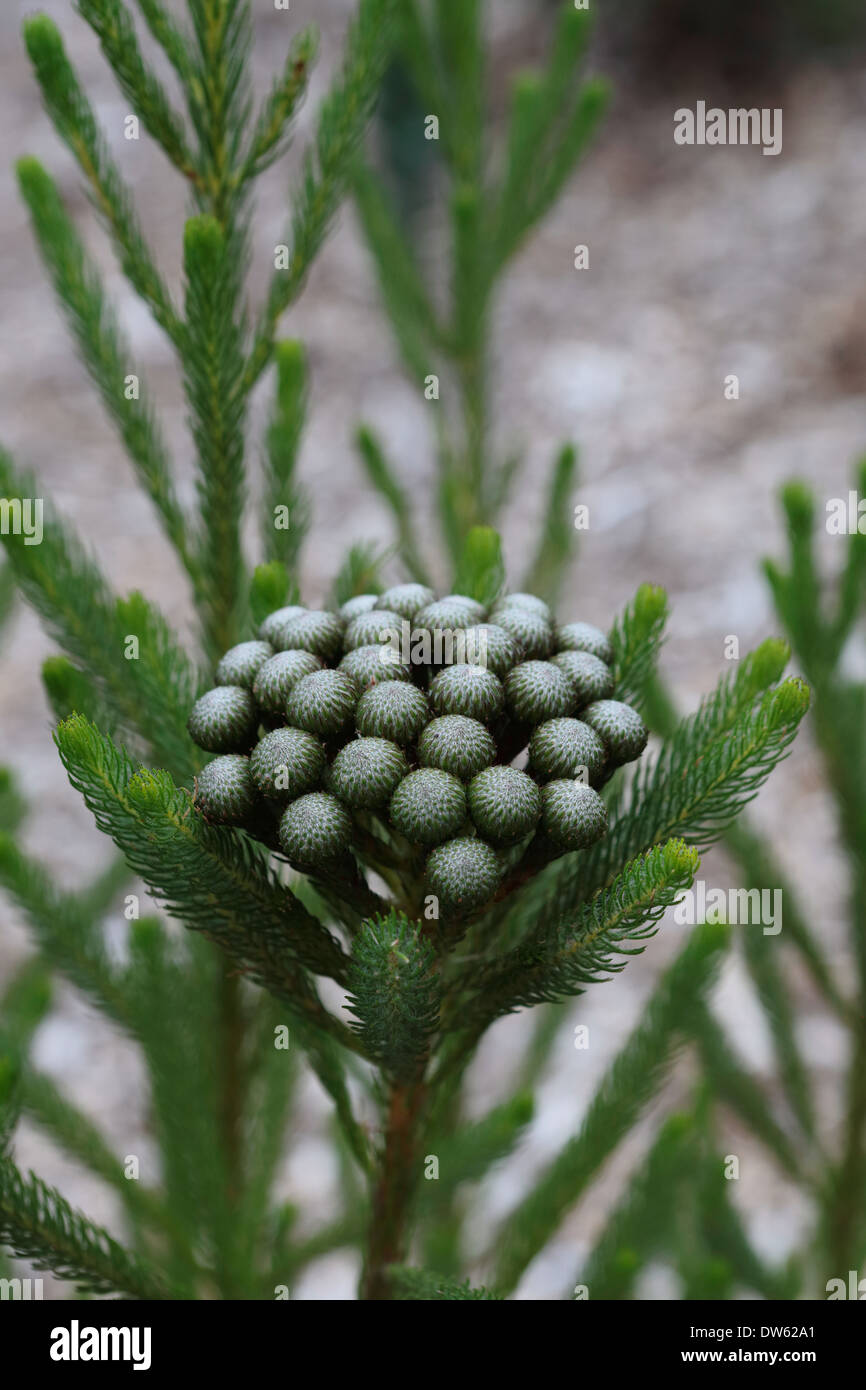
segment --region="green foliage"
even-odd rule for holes
[[[749,892],[777,894],[784,905],[783,930],[777,935],[750,923],[741,934],[744,959],[772,1041],[777,1085],[785,1105],[770,1104],[766,1088],[746,1069],[721,1023],[706,1009],[695,1014],[692,1023],[710,1113],[731,1111],[766,1148],[788,1179],[801,1185],[815,1210],[820,1268],[846,1268],[866,1249],[866,1218],[859,1197],[866,1174],[866,1088],[862,1082],[866,1052],[859,999],[866,979],[862,912],[864,804],[862,774],[864,753],[863,684],[845,672],[843,653],[863,612],[866,538],[855,530],[847,536],[841,572],[832,590],[822,578],[815,551],[817,504],[808,486],[794,480],[780,491],[788,537],[788,560],[764,562],[779,618],[797,661],[813,689],[813,729],[836,804],[843,843],[848,854],[851,907],[850,939],[856,980],[840,981],[819,933],[801,902],[799,885],[782,869],[778,849],[743,816],[724,831],[723,842]],[[710,1164],[698,1206],[704,1229],[704,1246],[725,1260],[735,1280],[766,1298],[798,1297],[808,1268],[814,1293],[824,1295],[824,1275],[814,1273],[814,1248],[800,1252],[787,1270],[771,1271],[751,1250],[738,1213],[728,1197],[729,1187]],[[798,1008],[787,963],[793,953],[849,1040],[844,1122],[828,1137],[816,1107],[800,1038]],[[740,674],[743,699],[780,674],[785,654],[778,644],[764,645]],[[678,737],[676,710],[662,683],[655,679],[647,690],[647,714],[655,727],[665,738]],[[723,706],[730,703],[733,686],[730,682],[692,727],[691,734],[704,738],[718,720],[718,736],[727,737]],[[853,483],[860,494],[866,489],[866,467],[860,462]]]
[[[410,575],[419,582],[428,583],[426,571],[419,559],[419,549],[415,535],[409,502],[404,490],[394,474],[376,437],[370,429],[361,426],[356,435],[357,445],[369,482],[384,500],[392,512],[396,523],[399,553]]]
[[[621,1300],[632,1297],[637,1276],[657,1251],[665,1248],[674,1219],[683,1176],[697,1159],[693,1120],[689,1115],[672,1115],[664,1122],[649,1151],[636,1168],[622,1198],[608,1219],[600,1236],[580,1272],[579,1282],[586,1287],[592,1300]]]
[[[349,1007],[356,1020],[353,1027],[363,1042],[367,1053],[387,1072],[401,1079],[410,1078],[420,1070],[438,1021],[439,1002],[437,981],[432,969],[434,951],[415,925],[392,911],[387,917],[367,921],[354,943],[352,967],[349,973]]]
[[[26,811],[26,805],[20,793],[14,776],[8,768],[0,767],[0,832],[10,833],[16,830],[23,819]]]
[[[690,719],[684,720],[654,763],[635,777],[629,810],[616,823],[609,835],[580,859],[580,881],[582,897],[612,881],[617,862],[677,836],[702,851],[715,841],[756,793],[774,767],[786,754],[809,705],[809,690],[799,678],[790,678],[768,691],[764,688],[774,678],[787,653],[764,644],[731,677],[722,680],[714,693]],[[569,883],[575,871],[565,870],[564,880]]]
[[[505,574],[500,539],[497,533],[490,527],[479,526],[471,529],[466,536],[453,586],[455,592],[476,599],[486,607],[491,607],[505,585]]]
[[[310,505],[305,492],[295,479],[300,440],[306,418],[308,370],[303,346],[295,340],[285,340],[275,344],[274,355],[277,372],[276,392],[266,440],[265,476],[265,495],[262,516],[263,553],[281,562],[291,572],[296,572],[300,549],[310,523]],[[281,604],[274,601],[271,611]]]
[[[187,177],[195,177],[196,172],[194,160],[187,146],[182,117],[172,109],[165,91],[142,57],[131,18],[121,0],[78,0],[78,11],[96,33],[103,53],[114,73],[120,87],[150,135],[159,144],[169,160]]]
[[[551,926],[546,922],[507,956],[484,968],[480,984],[488,1021],[514,1009],[578,994],[605,975],[621,971],[629,958],[643,950],[643,943],[653,935],[664,912],[692,882],[699,863],[699,854],[680,840],[671,840],[627,864],[612,884],[589,901],[574,918],[562,917]]]
[[[277,322],[301,290],[311,264],[326,235],[349,181],[352,166],[377,96],[390,49],[393,20],[397,6],[394,0],[361,0],[346,39],[343,65],[319,109],[313,146],[306,152],[301,183],[295,193],[287,270],[277,270],[272,277],[266,306],[258,322],[246,380],[252,385],[269,361]]]
[[[11,1140],[21,1112],[19,1089],[20,1083],[20,1074],[17,1056],[9,1053],[0,1056],[0,1162],[6,1156],[11,1147]]]
[[[18,162],[18,183],[30,213],[35,235],[88,372],[119,432],[143,489],[149,494],[169,538],[193,579],[198,576],[187,539],[187,522],[176,499],[172,478],[172,466],[145,391],[133,384],[140,379],[130,351],[117,326],[96,271],[76,233],[51,177],[32,157]]]
[[[667,594],[660,587],[643,584],[639,588],[634,598],[618,617],[610,633],[610,641],[613,649],[617,697],[639,709],[643,708],[648,688],[653,678],[668,616]]]
[[[188,795],[175,788],[167,774],[136,770],[130,759],[80,716],[61,723],[55,735],[60,756],[73,785],[82,795],[102,831],[112,837],[132,870],[144,879],[153,895],[189,927],[220,943],[242,967],[315,1018],[323,1017],[302,969],[309,969],[345,981],[346,961],[335,939],[318,925],[288,891],[279,887],[260,859],[239,835],[209,827],[193,814]]]
[[[382,567],[387,556],[372,544],[361,542],[350,548],[336,577],[333,588],[333,601],[338,606],[358,595],[381,592],[383,586],[381,574]]]
[[[660,1086],[678,1046],[682,1044],[682,1028],[712,983],[728,935],[722,928],[698,928],[663,977],[636,1028],[604,1076],[580,1128],[543,1173],[528,1197],[507,1217],[498,1245],[495,1286],[507,1293],[513,1290],[524,1270],[554,1232],[599,1169],[633,1125]]]
[[[184,238],[184,262],[187,284],[185,310],[189,345],[184,358],[187,391],[200,470],[199,486],[204,538],[201,563],[207,588],[205,607],[208,650],[220,654],[237,639],[242,588],[240,527],[245,493],[244,466],[244,398],[238,387],[243,365],[240,330],[236,316],[241,284],[237,240],[228,238],[218,218],[208,214],[187,221]]]
[[[33,1034],[48,1012],[53,999],[51,978],[44,962],[37,957],[28,960],[19,968],[5,988],[0,1005],[5,1036],[13,1047],[25,1050],[32,1038]]]
[[[285,152],[290,141],[289,126],[305,94],[311,69],[316,59],[318,44],[318,35],[314,29],[305,29],[294,37],[290,44],[282,72],[275,80],[259,111],[239,177],[244,182],[257,176],[276,162]]]
[[[67,58],[59,31],[46,15],[38,15],[24,24],[24,37],[46,107],[58,133],[79,164],[94,201],[112,236],[124,273],[174,343],[181,343],[182,328],[167,290],[144,241],[129,192],[108,150],[92,109]],[[51,183],[35,161],[27,160],[18,166],[44,255],[65,257],[76,248],[74,238],[66,249],[57,234],[65,229],[58,223],[63,213],[54,206]],[[55,279],[59,278],[61,267],[51,269]]]
[[[450,1199],[461,1183],[477,1183],[487,1176],[491,1168],[511,1155],[525,1136],[534,1114],[534,1104],[530,1092],[517,1092],[513,1097],[488,1112],[479,1119],[465,1125],[453,1135],[444,1137],[439,1147],[440,1177],[426,1199],[438,1209]]]
[[[789,995],[786,981],[772,943],[774,939],[762,930],[750,929],[743,934],[743,949],[752,979],[770,1026],[780,1075],[787,1099],[799,1124],[806,1135],[815,1137],[816,1123],[809,1079],[797,1038],[795,1010]]]
[[[46,659],[42,667],[42,681],[46,696],[56,719],[60,721],[76,713],[81,713],[104,730],[113,734],[117,731],[117,722],[85,673],[63,656],[55,655]]]
[[[108,959],[104,944],[92,916],[75,897],[60,893],[40,864],[20,850],[8,834],[0,837],[0,885],[26,918],[45,956],[114,1021],[124,1027],[133,1027],[127,999],[116,970]]]
[[[107,1232],[70,1207],[60,1193],[31,1174],[25,1177],[8,1159],[0,1158],[0,1240],[18,1256],[30,1259],[37,1269],[51,1269],[57,1276],[73,1280],[79,1289],[95,1293],[122,1292],[135,1299],[160,1300],[173,1297],[173,1292],[160,1278],[156,1271],[125,1251]]]
[[[133,1221],[142,1221],[159,1228],[166,1220],[159,1205],[148,1190],[125,1176],[122,1157],[114,1153],[95,1125],[79,1110],[68,1101],[49,1077],[36,1071],[27,1071],[23,1080],[21,1102],[23,1111],[70,1155],[109,1185],[120,1195]]]
[[[551,473],[548,499],[539,532],[540,539],[536,556],[526,575],[523,587],[530,592],[544,594],[554,604],[559,596],[571,557],[574,532],[570,502],[578,477],[578,455],[573,445],[564,444],[556,457]]]
[[[467,1281],[460,1283],[439,1277],[427,1271],[407,1268],[394,1268],[389,1271],[395,1290],[394,1296],[399,1300],[448,1301],[498,1300],[501,1296],[482,1288],[472,1288]]]
[[[251,580],[249,605],[252,621],[257,630],[267,615],[288,604],[296,595],[290,594],[290,584],[289,577],[284,565],[278,559],[256,567]]]
[[[399,7],[399,71],[415,89],[423,111],[438,122],[436,145],[447,186],[447,303],[428,282],[429,275],[416,254],[410,228],[402,223],[384,176],[368,166],[356,167],[353,184],[356,206],[388,316],[405,370],[433,414],[439,526],[452,567],[460,564],[466,538],[473,527],[496,524],[520,465],[520,450],[498,458],[493,438],[489,379],[492,354],[492,319],[497,293],[508,263],[553,205],[576,166],[603,110],[607,90],[599,79],[580,82],[590,17],[563,0],[546,65],[538,76],[517,78],[509,121],[504,169],[493,159],[484,37],[484,6],[480,0],[441,0],[429,15],[419,0],[404,0]],[[554,597],[560,589],[574,538],[570,499],[576,476],[576,451],[565,443],[554,461],[539,548],[529,568],[526,586]],[[357,438],[365,469],[393,510],[402,553],[413,576],[423,576],[408,493],[368,428]]]
[[[159,613],[138,593],[125,600],[114,600],[100,571],[75,538],[49,511],[40,546],[26,545],[26,538],[11,531],[2,538],[19,585],[58,642],[87,675],[118,726],[142,741],[150,757],[167,764],[179,777],[190,777],[199,760],[185,729],[190,701],[198,683],[195,671]],[[0,449],[0,493],[7,497],[39,497],[39,489],[32,479],[17,472],[4,452]],[[129,636],[137,638],[139,659],[124,659]]]
[[[742,1067],[728,1045],[723,1031],[707,1009],[696,1009],[692,1014],[691,1027],[698,1044],[700,1060],[717,1099],[731,1106],[746,1122],[754,1134],[767,1145],[785,1171],[794,1176],[799,1175],[801,1164],[795,1147],[773,1118],[766,1097],[750,1076]]]

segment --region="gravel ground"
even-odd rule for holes
[[[774,628],[758,560],[783,545],[774,492],[792,474],[810,479],[822,498],[843,495],[866,434],[863,246],[866,241],[866,71],[853,64],[841,75],[818,67],[801,70],[770,103],[784,108],[784,153],[768,160],[756,148],[680,148],[672,141],[674,99],[636,97],[625,82],[605,132],[555,211],[515,264],[496,310],[495,419],[503,443],[524,439],[528,465],[504,528],[508,554],[521,563],[543,506],[546,469],[560,439],[580,442],[583,475],[576,499],[589,505],[591,522],[562,611],[604,624],[645,578],[668,588],[674,613],[664,664],[684,707],[692,706],[724,669],[723,640],[735,633],[744,651]],[[183,630],[190,620],[183,584],[79,367],[36,257],[10,171],[17,154],[33,152],[55,171],[107,281],[165,421],[185,500],[191,497],[191,468],[176,370],[162,339],[115,268],[70,164],[43,114],[16,37],[24,3],[4,6],[0,20],[0,301],[0,416],[5,443],[77,526],[119,590],[143,587]],[[432,467],[423,407],[403,382],[352,214],[346,210],[286,329],[307,341],[312,365],[311,419],[301,462],[317,518],[305,562],[306,592],[320,597],[350,540],[388,535],[387,519],[363,483],[350,443],[359,416],[375,424],[421,498]],[[107,854],[57,766],[38,671],[52,645],[23,609],[6,635],[0,682],[2,757],[17,769],[33,807],[24,838],[69,888],[83,882]],[[596,988],[579,1006],[592,1046],[576,1052],[566,1026],[541,1093],[540,1112],[521,1156],[474,1198],[470,1226],[482,1250],[491,1215],[504,1215],[533,1172],[574,1130],[606,1064],[632,1025],[683,931],[671,924],[614,985]],[[37,1040],[36,1058],[104,1128],[119,1152],[153,1156],[144,1121],[144,1081],[136,1054],[65,989]],[[830,806],[807,735],[759,799],[755,817],[772,834],[783,864],[802,885],[806,910],[844,970],[844,874]],[[87,31],[65,0],[47,0],[41,7],[61,20],[75,62],[135,192],[158,259],[176,285],[182,193],[151,146],[121,140],[124,106]],[[573,1285],[581,1256],[650,1132],[655,1109],[522,1284],[521,1298],[558,1298]],[[778,1258],[796,1241],[808,1213],[732,1119],[722,1143],[741,1158],[740,1199],[759,1247]],[[303,1089],[303,1123],[281,1177],[282,1188],[315,1222],[335,1182],[315,1086]],[[842,1042],[805,981],[795,977],[802,1042],[829,1126],[837,1122]],[[773,1068],[765,1026],[739,965],[729,965],[717,1001],[735,1044],[760,1076]],[[113,1223],[118,1213],[102,1188],[25,1126],[18,1155],[98,1218]],[[507,1084],[528,1038],[526,1020],[516,1018],[491,1031],[473,1080],[475,1105],[487,1107]],[[307,131],[349,11],[347,0],[294,0],[291,27],[314,17],[324,28],[323,60],[300,125]],[[257,288],[286,223],[285,168],[267,178],[259,202],[252,256]],[[343,1258],[318,1265],[292,1294],[300,1298],[351,1298],[353,1270]],[[510,61],[534,45],[521,4],[496,8],[496,42]],[[257,83],[273,68],[288,20],[261,1],[258,16]],[[6,903],[0,905],[0,975],[26,955],[26,934]],[[693,1072],[687,1060],[677,1070],[663,1104],[687,1095]],[[707,855],[702,874],[711,885],[728,883],[723,858]],[[643,1289],[646,1297],[672,1296],[663,1270]],[[590,247],[590,270],[571,268],[575,243]],[[840,564],[840,547],[822,538],[828,572]],[[739,376],[740,399],[725,400],[724,379]],[[436,237],[432,212],[419,234]]]

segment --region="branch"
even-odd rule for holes
[[[277,384],[271,417],[266,437],[265,476],[261,531],[264,556],[278,561],[291,571],[296,569],[301,546],[310,524],[310,505],[308,496],[296,479],[299,446],[306,419],[308,378],[306,355],[301,344],[293,340],[285,340],[276,345]],[[286,525],[277,525],[278,520],[284,520]]]
[[[467,1281],[460,1283],[429,1271],[398,1266],[392,1266],[387,1273],[397,1301],[449,1301],[500,1300],[502,1296],[483,1288],[472,1288]]]
[[[79,12],[98,37],[102,51],[122,90],[150,135],[160,146],[173,165],[193,184],[197,184],[200,177],[186,139],[181,117],[174,111],[162,86],[143,59],[130,15],[120,0],[76,0]]]
[[[428,576],[421,558],[410,507],[405,491],[390,465],[377,438],[371,429],[361,425],[356,434],[356,444],[369,482],[391,510],[396,523],[400,557],[412,578],[422,584],[428,583]]]
[[[164,1284],[158,1273],[118,1244],[105,1230],[71,1207],[57,1190],[47,1185],[31,1173],[25,1177],[10,1160],[0,1158],[0,1243],[8,1245],[17,1257],[30,1260],[37,1269],[49,1270],[59,1277],[73,1280],[80,1290],[97,1294],[121,1292],[135,1299],[160,1301],[176,1297],[177,1293]]]
[[[66,56],[60,34],[53,22],[45,15],[38,15],[25,23],[24,35],[49,114],[60,136],[71,150],[91,188],[95,205],[112,235],[124,273],[179,351],[183,351],[182,326],[141,233],[129,191],[108,151],[91,107]]]
[[[630,810],[618,819],[607,836],[587,852],[569,858],[555,881],[556,893],[565,897],[576,891],[584,898],[612,881],[620,863],[672,837],[681,838],[701,851],[713,844],[760,789],[774,767],[786,756],[809,704],[809,687],[794,677],[767,692],[753,705],[756,685],[765,680],[787,650],[779,643],[764,643],[732,680],[724,681],[693,717],[684,721],[655,762],[637,770]],[[773,660],[772,648],[782,648]]]
[[[622,970],[630,957],[643,951],[646,940],[654,935],[662,915],[692,883],[700,857],[681,840],[671,840],[627,864],[621,874],[573,917],[563,916],[552,928],[545,922],[504,958],[482,967],[473,979],[485,1028],[502,1014],[540,1003],[555,1002],[582,993],[587,986]]]
[[[348,962],[338,943],[263,866],[261,857],[241,834],[208,826],[193,808],[189,795],[176,789],[167,773],[136,769],[127,755],[78,715],[60,725],[54,737],[72,785],[81,792],[100,829],[114,840],[132,870],[144,880],[152,894],[189,928],[214,940],[256,981],[338,1037],[352,1035],[325,1012],[303,973],[308,968],[346,983]]]
[[[50,633],[91,676],[118,723],[144,741],[155,759],[169,766],[178,778],[191,778],[202,759],[186,731],[186,721],[198,690],[198,678],[186,655],[177,644],[162,616],[139,593],[115,601],[101,572],[75,536],[49,515],[39,545],[27,544],[27,537],[11,530],[2,539],[23,593],[40,615]],[[38,499],[38,486],[29,475],[18,473],[0,448],[0,497]],[[130,635],[138,640],[138,659],[125,659]]]
[[[20,160],[17,169],[20,189],[30,211],[33,228],[43,258],[88,373],[124,443],[142,487],[152,500],[167,536],[194,583],[201,583],[187,539],[188,522],[176,499],[169,456],[130,351],[106,298],[97,270],[86,253],[52,179],[35,159]],[[139,383],[134,395],[127,393],[130,375]]]
[[[388,916],[365,923],[353,946],[353,959],[348,981],[350,992],[348,1007],[355,1017],[352,1027],[363,1042],[366,1053],[386,1071],[404,1081],[416,1076],[423,1067],[431,1037],[438,1025],[439,1007],[439,981],[433,971],[434,953],[432,945],[423,938],[418,927],[393,910]]]
[[[263,102],[252,135],[248,152],[237,176],[238,183],[243,184],[253,179],[277,161],[287,149],[289,141],[287,131],[306,93],[311,69],[317,55],[318,35],[316,29],[308,28],[296,35],[292,41],[282,72],[273,84],[270,92]]]
[[[495,1286],[507,1294],[514,1289],[522,1275],[626,1133],[630,1131],[662,1083],[676,1051],[683,1041],[682,1028],[712,983],[728,938],[725,928],[704,926],[693,931],[686,946],[663,976],[637,1026],[607,1072],[588,1109],[578,1134],[569,1140],[522,1203],[508,1215],[502,1228]]]
[[[238,387],[243,368],[241,325],[234,319],[242,267],[238,262],[235,239],[226,237],[216,217],[203,216],[190,219],[185,227],[184,256],[187,281],[186,306],[187,351],[184,361],[185,386],[198,458],[198,487],[203,531],[199,561],[207,586],[203,601],[207,648],[215,660],[235,641],[245,589],[241,537],[246,490],[244,462],[245,400]]]
[[[659,587],[642,583],[631,601],[617,618],[608,635],[613,650],[617,698],[642,711],[650,683],[654,676],[668,615],[667,594]]]
[[[288,270],[275,272],[271,282],[267,303],[259,322],[244,379],[244,390],[251,389],[269,362],[278,321],[300,291],[313,260],[326,235],[347,186],[355,156],[375,104],[390,51],[392,23],[396,7],[395,0],[360,0],[358,12],[347,37],[343,65],[319,111],[313,147],[306,154],[302,183],[293,200],[294,209]]]

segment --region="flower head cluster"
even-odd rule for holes
[[[581,622],[558,625],[546,603],[532,594],[507,593],[488,611],[474,599],[454,593],[437,599],[432,590],[415,583],[352,599],[336,612],[289,606],[267,616],[256,638],[229,649],[217,665],[215,686],[195,702],[188,729],[199,746],[217,755],[197,778],[195,804],[210,822],[244,828],[281,850],[295,867],[322,874],[354,848],[363,861],[359,818],[374,816],[397,854],[424,853],[427,886],[448,912],[469,912],[492,899],[501,880],[505,861],[533,841],[550,856],[586,847],[606,833],[607,811],[599,789],[618,767],[641,756],[648,733],[637,711],[616,699],[613,650],[601,630]],[[514,765],[526,750],[525,770]]]

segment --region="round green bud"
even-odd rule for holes
[[[399,783],[408,771],[406,760],[400,748],[393,742],[379,738],[362,737],[350,741],[337,754],[328,773],[328,789],[352,809],[374,809],[383,805],[390,797]]]
[[[306,650],[326,661],[331,661],[337,658],[342,650],[343,624],[336,614],[323,610],[311,610],[288,620],[282,624],[274,639],[273,645],[282,650],[297,649]]]
[[[274,611],[266,617],[260,626],[258,634],[259,638],[270,643],[274,648],[279,649],[281,644],[277,639],[281,634],[285,623],[304,614],[307,610],[302,605],[289,605]]]
[[[594,728],[604,743],[608,759],[613,766],[619,766],[639,758],[647,744],[649,732],[637,711],[625,703],[614,700],[602,700],[589,705],[582,713],[583,720]]]
[[[553,627],[545,618],[526,609],[514,606],[497,610],[495,617],[496,624],[504,629],[520,647],[526,660],[538,660],[547,658],[554,649]]]
[[[315,734],[333,736],[341,732],[350,721],[354,713],[358,696],[356,683],[344,672],[325,668],[302,677],[289,693],[286,705],[287,717],[291,724]]]
[[[573,688],[566,676],[553,664],[547,661],[531,660],[514,667],[505,680],[506,701],[510,712],[517,721],[534,725],[570,714],[575,706],[575,696]]]
[[[434,601],[435,595],[433,590],[424,585],[416,583],[407,583],[387,589],[377,601],[376,608],[398,613],[403,619],[411,621],[420,610]]]
[[[575,694],[578,710],[589,703],[607,698],[613,693],[614,685],[613,673],[608,665],[598,657],[587,651],[566,650],[553,656],[550,661],[566,676]]]
[[[557,651],[583,651],[591,653],[609,665],[613,660],[613,649],[606,635],[598,628],[584,622],[575,622],[555,628],[555,643]]]
[[[542,724],[534,730],[529,743],[529,763],[531,771],[544,781],[576,778],[581,769],[585,769],[585,780],[591,784],[600,776],[606,759],[604,744],[594,729],[582,721],[571,718],[557,718]]]
[[[552,622],[552,614],[549,605],[542,599],[532,594],[520,592],[506,593],[498,600],[490,616],[496,621],[496,613],[508,609],[521,609],[532,613],[548,622]]]
[[[375,608],[378,602],[378,596],[374,594],[364,594],[354,596],[341,605],[338,611],[340,617],[346,625],[356,617]]]
[[[546,837],[561,849],[575,850],[587,847],[602,837],[607,830],[607,807],[597,791],[583,782],[571,780],[558,780],[547,783],[542,792],[542,827]]]
[[[198,746],[210,752],[220,753],[245,751],[254,739],[259,722],[257,709],[251,693],[241,686],[223,685],[209,690],[196,701],[188,719],[187,727],[191,737]]]
[[[416,613],[413,622],[413,629],[434,632],[460,631],[479,622],[475,609],[469,607],[461,598],[453,596],[445,599],[434,600],[423,607]],[[483,619],[483,608],[480,613]]]
[[[495,717],[501,710],[504,698],[503,684],[493,673],[479,666],[465,664],[448,667],[437,674],[431,682],[429,692],[432,708],[440,715],[459,714],[485,722]]]
[[[491,900],[499,884],[501,873],[499,861],[495,851],[484,840],[466,837],[449,840],[433,849],[427,859],[426,870],[429,887],[439,900],[440,908],[446,912],[469,912]]]
[[[310,733],[299,728],[283,727],[264,735],[250,756],[250,771],[254,782],[259,791],[270,800],[287,802],[317,786],[320,782],[325,768],[325,752],[320,742]]]
[[[356,710],[356,726],[359,733],[365,736],[384,738],[402,745],[414,744],[429,718],[429,708],[427,699],[423,692],[413,685],[402,681],[386,681],[371,688],[362,694]]]
[[[244,824],[253,812],[256,799],[256,789],[251,774],[249,757],[237,754],[228,754],[215,758],[202,769],[195,780],[194,805],[210,823],[237,826]]]
[[[453,837],[463,824],[466,814],[466,798],[463,786],[458,779],[440,769],[424,768],[410,773],[400,782],[391,798],[389,810],[391,822],[397,830],[412,842],[432,845]]]
[[[294,801],[284,812],[280,820],[278,835],[281,848],[290,861],[302,869],[324,868],[348,848],[351,840],[352,822],[349,814],[336,797],[324,792],[311,792]]]
[[[475,624],[483,623],[487,615],[487,609],[482,603],[470,596],[459,594],[450,594],[443,597],[439,602],[450,605],[460,606],[470,614],[471,622]]]
[[[466,781],[495,760],[496,744],[485,726],[476,720],[458,714],[434,719],[425,727],[418,744],[418,759],[421,765],[438,768]]]
[[[348,652],[339,663],[337,669],[349,675],[356,683],[360,691],[377,684],[389,681],[412,681],[412,672],[410,667],[389,659],[383,660],[383,656],[390,658],[391,652],[389,648],[377,645],[357,647]]]
[[[533,831],[541,812],[541,794],[537,785],[527,774],[510,766],[496,765],[482,770],[470,782],[468,790],[468,802],[471,815],[478,831],[482,836],[496,844],[507,845],[515,843]]]
[[[465,657],[466,663],[483,666],[502,679],[512,667],[522,660],[522,650],[506,630],[494,623],[473,624],[464,631]]]
[[[253,694],[261,710],[270,715],[284,715],[288,695],[301,678],[323,668],[320,658],[305,650],[293,649],[278,652],[264,663],[257,674],[253,688]]]
[[[229,649],[220,660],[216,668],[215,678],[217,685],[234,685],[252,689],[257,674],[265,662],[273,656],[273,649],[269,643],[262,641],[248,641],[236,645]]]
[[[344,634],[343,645],[346,652],[362,647],[377,645],[381,646],[389,641],[389,634],[394,632],[401,634],[403,618],[394,611],[376,608],[358,616],[350,622]]]

